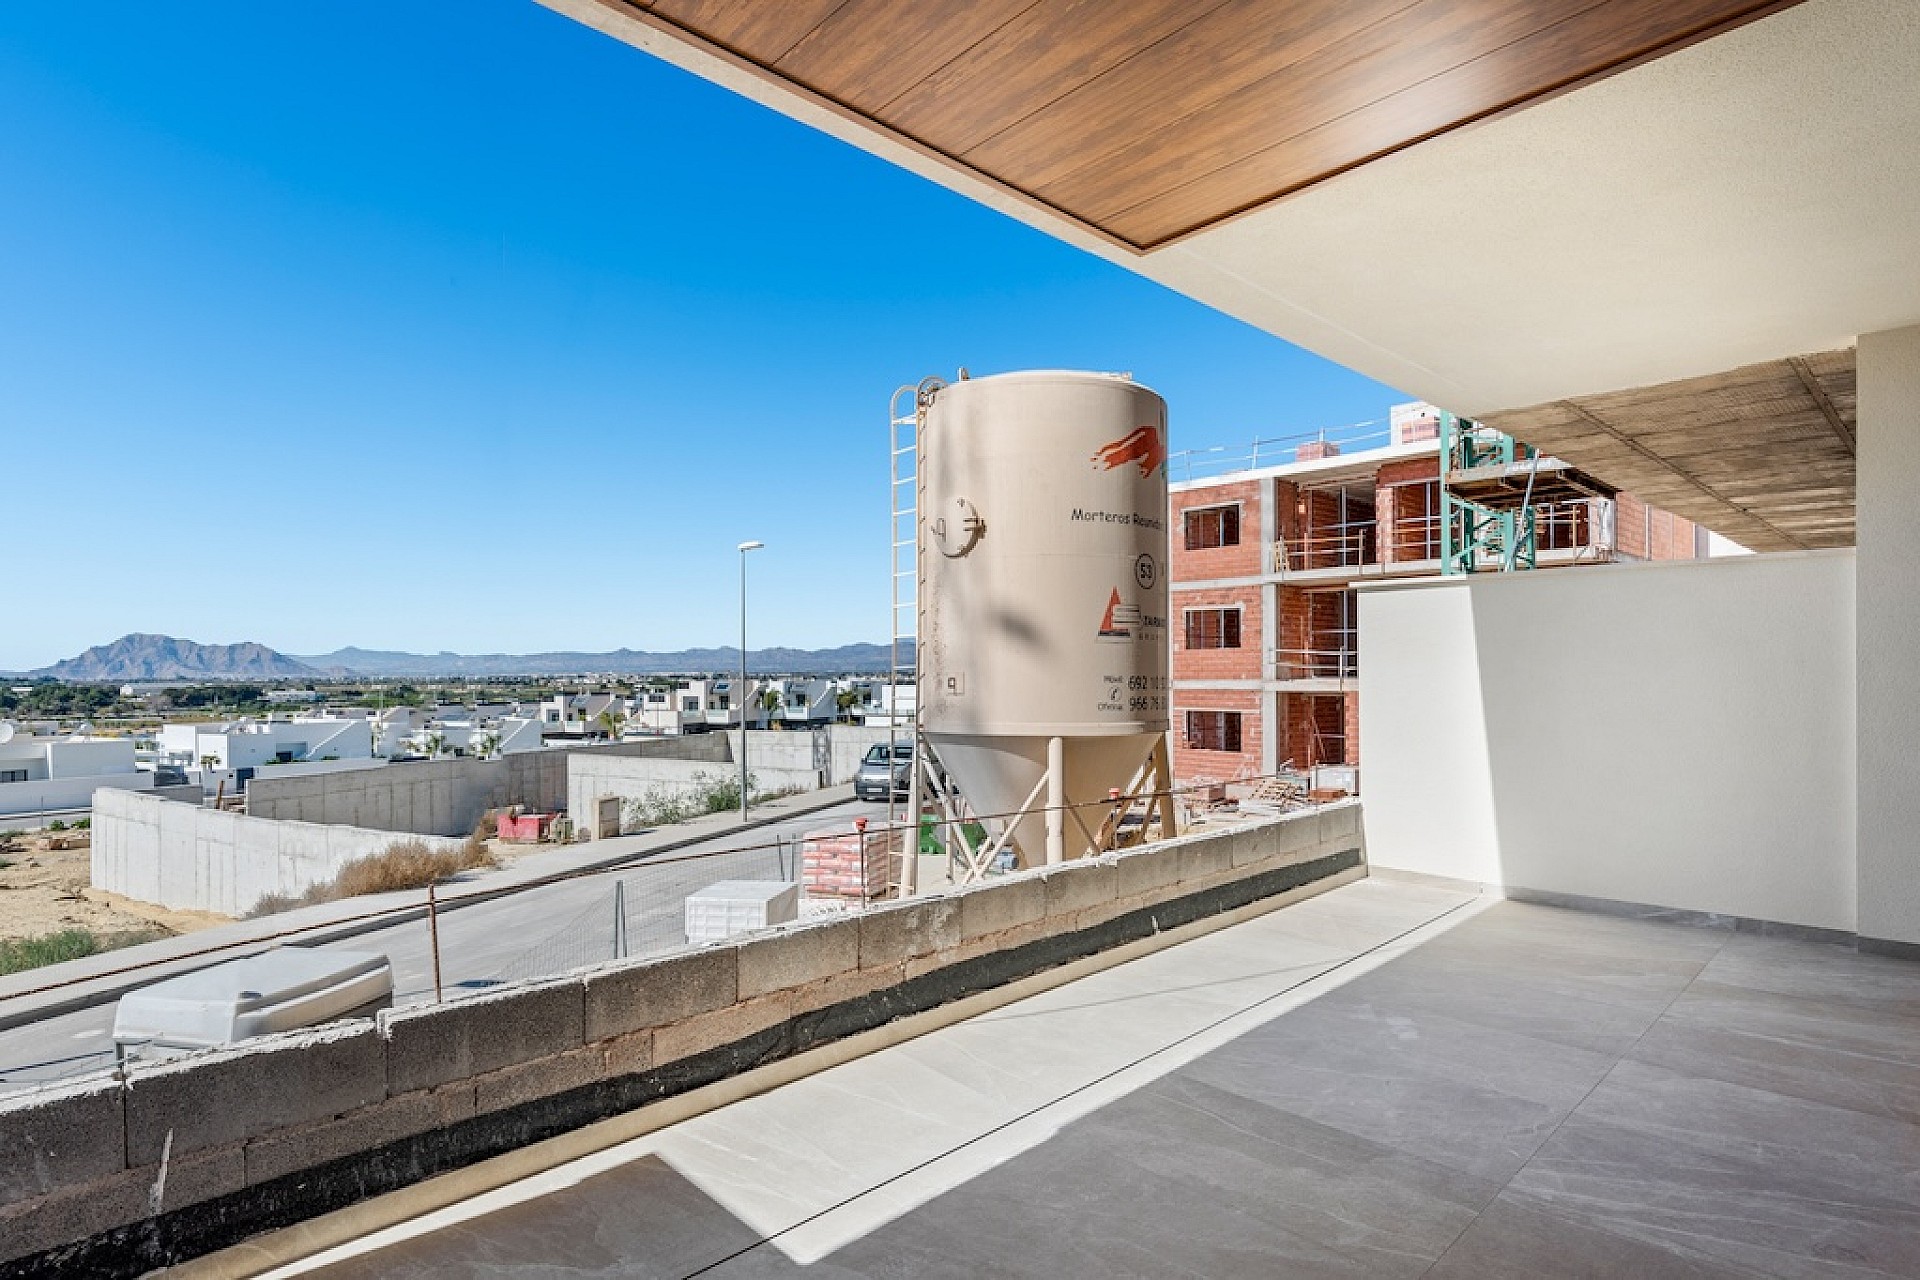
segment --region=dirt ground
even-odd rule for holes
[[[15,939],[42,935],[77,927],[101,934],[138,932],[185,933],[228,922],[230,918],[209,912],[173,911],[91,888],[89,851],[84,832],[66,834],[69,840],[79,836],[74,848],[49,849],[49,837],[39,834],[0,842],[0,884],[0,938]]]

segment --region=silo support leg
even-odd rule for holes
[[[1065,862],[1065,834],[1066,812],[1064,739],[1055,735],[1048,742],[1048,764],[1046,834],[1046,859],[1049,866]]]
[[[1178,834],[1172,777],[1166,739],[1164,733],[1156,742],[1152,753],[1153,784],[1161,821],[1161,839],[1170,839]]]

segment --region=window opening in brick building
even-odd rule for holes
[[[1535,544],[1537,550],[1580,550],[1595,541],[1591,535],[1593,502],[1589,500],[1576,500],[1535,506]]]
[[[1394,486],[1394,558],[1400,561],[1440,559],[1440,506],[1439,481],[1435,479],[1419,483]]]
[[[1237,607],[1190,609],[1186,613],[1186,647],[1190,650],[1223,649],[1236,649],[1242,646],[1242,610]]]
[[[1370,487],[1356,487],[1344,484],[1300,489],[1295,508],[1296,536],[1283,540],[1284,554],[1282,568],[1293,571],[1363,566],[1377,561],[1374,493]]]
[[[1184,516],[1185,550],[1202,550],[1236,546],[1240,544],[1240,508],[1237,504],[1186,511]]]
[[[1283,694],[1279,700],[1282,735],[1281,755],[1298,768],[1310,768],[1317,765],[1347,763],[1346,700],[1342,694]]]
[[[1189,710],[1186,714],[1186,735],[1191,749],[1235,753],[1242,751],[1242,713],[1227,711],[1207,711]]]

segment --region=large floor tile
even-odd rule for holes
[[[1476,932],[1533,948],[1548,947],[1558,949],[1637,954],[1651,960],[1710,960],[1733,935],[1731,930],[1684,926],[1652,920],[1602,914],[1534,903],[1508,900],[1489,913]]]
[[[1680,1074],[1725,1082],[1913,1124],[1920,1122],[1920,1019],[1887,1019],[1895,1025],[1861,1025],[1859,1009],[1745,991],[1725,1000],[1694,988],[1632,1047],[1627,1056],[1633,1061],[1672,1070]]]
[[[849,1243],[807,1269],[804,1274],[838,1276],[1418,1277],[1464,1226],[1490,1187],[1464,1196],[1438,1171],[1277,1114],[1255,1115],[1243,1100],[1213,1098],[1177,1100],[1154,1089],[1134,1095],[1064,1129],[1055,1139],[968,1182]],[[776,1241],[714,1272],[723,1277],[795,1275]]]
[[[1426,1280],[1643,1280],[1732,1280],[1753,1275],[1750,1271],[1656,1245],[1619,1236],[1549,1210],[1529,1206],[1505,1194],[1488,1207],[1428,1273]]]
[[[1617,997],[1601,999],[1579,980],[1538,975],[1525,967],[1524,954],[1514,954],[1505,965],[1479,960],[1465,965],[1427,954],[1425,946],[1354,981],[1350,994],[1501,1032],[1522,1035],[1608,1055],[1622,1054],[1650,1027],[1678,992],[1660,993],[1625,1002]]]
[[[1863,1008],[1900,1017],[1920,1018],[1920,962],[1859,953],[1846,946],[1753,935],[1735,935],[1701,975],[1706,981]]]
[[[1772,1276],[1920,1275],[1920,1129],[1841,1109],[1624,1062],[1512,1181],[1509,1192],[1614,1234],[1704,1254]]]
[[[581,1182],[566,1192],[506,1206],[474,1221],[457,1224],[336,1263],[325,1270],[327,1280],[650,1280],[654,1277],[680,1279],[755,1245],[762,1237],[657,1158],[646,1158]]]
[[[1417,1048],[1367,1048],[1348,1040],[1288,1040],[1270,1045],[1249,1034],[1187,1066],[1184,1076],[1479,1178],[1504,1180],[1518,1170],[1564,1118],[1576,1099],[1545,1100],[1506,1092],[1451,1065],[1429,1062]]]

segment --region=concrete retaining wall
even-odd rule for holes
[[[824,768],[828,775],[823,785],[837,785],[851,782],[862,757],[871,746],[887,742],[896,736],[910,737],[910,733],[897,734],[889,729],[837,724],[819,730],[807,731],[751,731],[747,749],[750,768],[757,773],[763,769],[801,771]],[[722,735],[729,743],[730,751],[738,751],[739,730],[729,730]],[[823,745],[816,745],[816,734]]]
[[[440,1004],[385,1011],[373,1022],[347,1022],[126,1070],[124,1080],[100,1079],[0,1100],[0,1277],[54,1274],[131,1277],[358,1201],[1062,965],[1317,883],[1338,883],[1364,872],[1358,802],[1055,867],[645,960],[621,961]]]
[[[516,804],[538,811],[559,811],[566,804],[566,751],[540,751],[514,754],[487,760],[461,759],[404,762],[283,777],[268,769],[248,783],[247,814],[257,818],[360,827],[384,831],[450,836],[470,834],[488,810]]]
[[[173,802],[144,793],[103,789],[96,793],[92,821],[91,882],[97,888],[170,908],[243,915],[268,894],[296,895],[333,877],[346,862],[384,850],[398,838],[393,831],[272,820]],[[456,847],[457,841],[427,838],[429,844]]]
[[[626,757],[583,753],[569,753],[567,809],[577,823],[594,812],[593,805],[604,797],[616,797],[624,802],[659,795],[690,794],[717,781],[737,780],[737,765],[656,757]],[[750,769],[756,794],[785,789],[814,790],[821,786],[819,774],[811,769],[793,770],[770,767],[750,760]]]

